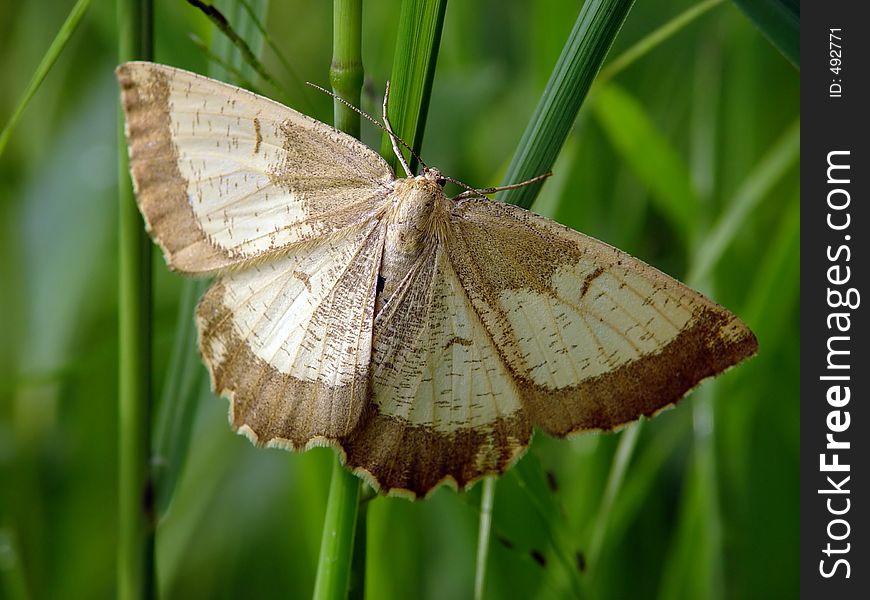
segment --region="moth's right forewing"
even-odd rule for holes
[[[139,205],[151,234],[164,251],[169,266],[186,273],[209,273],[274,252],[292,244],[308,241],[369,220],[383,207],[394,174],[380,156],[358,141],[326,125],[272,101],[242,89],[178,69],[150,63],[124,63],[116,71],[121,86],[132,174]]]
[[[617,249],[518,207],[470,198],[453,206],[450,252],[451,262],[481,320],[502,354],[522,393],[524,408],[535,424],[555,436],[590,429],[612,429],[671,405],[703,379],[714,375],[755,353],[758,344],[752,332],[732,313],[676,280]]]

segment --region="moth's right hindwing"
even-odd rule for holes
[[[394,178],[391,169],[379,155],[355,139],[288,108],[251,92],[185,71],[150,63],[134,62],[120,65],[116,72],[121,86],[132,174],[139,205],[152,236],[162,248],[170,268],[192,274],[213,272],[268,254],[292,244],[315,239],[352,225],[364,223],[380,210],[386,198],[385,186]]]

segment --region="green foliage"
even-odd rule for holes
[[[759,336],[760,354],[650,421],[615,434],[585,434],[563,442],[539,433],[519,467],[497,482],[484,597],[726,597],[796,597],[798,577],[798,339],[799,189],[797,182],[798,73],[732,3],[722,3],[657,40],[589,94],[535,206],[558,220],[626,250],[673,275],[686,276],[746,320]],[[116,89],[111,80],[118,34],[112,3],[94,3],[22,117],[0,161],[0,330],[4,331],[0,371],[0,539],[14,560],[0,561],[0,589],[11,597],[114,598],[117,534],[117,365],[114,146]],[[161,598],[309,597],[313,589],[333,453],[322,448],[300,455],[254,448],[227,427],[226,401],[209,394],[203,368],[191,353],[191,290],[155,260],[154,390],[163,390],[154,429],[159,462],[157,568]],[[474,186],[500,182],[559,58],[579,9],[573,0],[505,4],[492,1],[447,4],[421,149],[425,161]],[[481,485],[462,495],[444,488],[422,504],[378,497],[367,502],[365,589],[367,598],[468,597],[473,593]],[[10,115],[70,8],[39,0],[0,5],[0,67],[7,81],[0,95],[0,115]],[[330,2],[272,2],[266,29],[298,78],[327,86],[333,34]],[[394,4],[365,2],[362,17],[363,109],[378,115],[384,84],[403,58],[394,56],[401,19]],[[156,60],[207,73],[208,60],[187,37],[191,31],[218,53],[217,34],[201,13],[183,2],[156,3]],[[608,55],[615,62],[628,49],[694,6],[685,0],[635,4]],[[287,90],[288,103],[324,121],[332,121],[332,99],[300,88],[274,51],[257,43],[254,26],[241,29],[268,72]],[[232,22],[245,12],[229,0],[216,4]],[[380,132],[364,124],[363,141],[380,148]]]
[[[592,104],[595,114],[611,143],[635,175],[649,192],[651,201],[676,233],[683,234],[692,232],[701,208],[693,188],[686,162],[652,121],[642,104],[618,86],[611,84],[599,90]]]
[[[0,155],[1,157],[14,129],[25,109],[72,36],[86,12],[90,4],[90,0],[78,0],[52,42],[42,60],[38,66],[23,95],[5,126],[0,134]]]
[[[773,44],[797,67],[800,63],[800,8],[798,0],[733,0],[739,6]]]

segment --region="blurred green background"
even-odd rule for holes
[[[534,210],[614,245],[696,286],[742,317],[759,336],[759,356],[696,390],[675,409],[617,434],[585,434],[560,442],[539,433],[524,460],[497,483],[486,597],[699,598],[795,598],[798,593],[799,300],[798,72],[731,2],[722,2],[646,54],[589,96]],[[39,598],[113,598],[117,539],[117,291],[116,161],[117,91],[113,76],[117,44],[114,3],[97,0],[26,111],[0,163],[0,595]],[[161,595],[168,598],[309,597],[312,591],[330,472],[332,450],[316,449],[303,455],[254,448],[226,425],[227,402],[210,394],[205,370],[182,341],[176,352],[191,362],[183,374],[192,393],[190,418],[179,417],[190,442],[155,460],[179,477],[171,495],[161,499],[156,558]],[[426,162],[478,188],[499,183],[580,8],[575,0],[454,2],[448,4],[423,150]],[[378,497],[366,503],[365,593],[368,598],[471,598],[473,585],[481,486],[461,495],[444,488],[423,503]],[[73,2],[0,3],[0,120],[5,122]],[[328,86],[332,25],[331,2],[271,2],[267,28],[300,79]],[[208,59],[188,38],[191,31],[207,43],[217,35],[202,14],[182,1],[156,2],[156,61],[207,73]],[[155,253],[155,388],[158,398],[169,374],[176,337],[193,319],[183,283]],[[367,78],[362,108],[375,114],[393,60],[399,0],[364,5],[363,50]],[[637,2],[610,52],[611,59],[691,6],[687,0]],[[331,99],[295,85],[268,49],[264,64],[287,86],[290,106],[331,122]],[[379,148],[378,132],[364,126],[364,141]]]

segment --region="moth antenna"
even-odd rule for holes
[[[486,198],[482,190],[478,190],[469,186],[463,182],[442,173],[442,177],[446,180],[451,182],[463,188],[468,191],[463,192],[457,196],[453,197],[452,200],[456,200],[478,196],[476,197]]]
[[[429,169],[426,164],[405,141],[394,133],[386,115],[387,98],[389,90],[389,80],[386,87],[384,103],[384,115],[385,123],[381,123],[367,113],[363,111],[331,91],[311,82],[306,82],[306,84],[330,96],[357,113],[382,130],[390,137],[394,152],[399,159],[408,177],[412,177],[413,175],[402,154],[397,150],[396,141],[409,151],[425,169]]]
[[[552,172],[547,172],[522,182],[501,186],[477,189],[471,187],[451,177],[443,176],[448,180],[459,185],[467,190],[452,198],[452,200],[459,200],[471,197],[484,197],[488,194],[492,194],[502,191],[524,187],[533,184],[546,178],[552,176]]]

